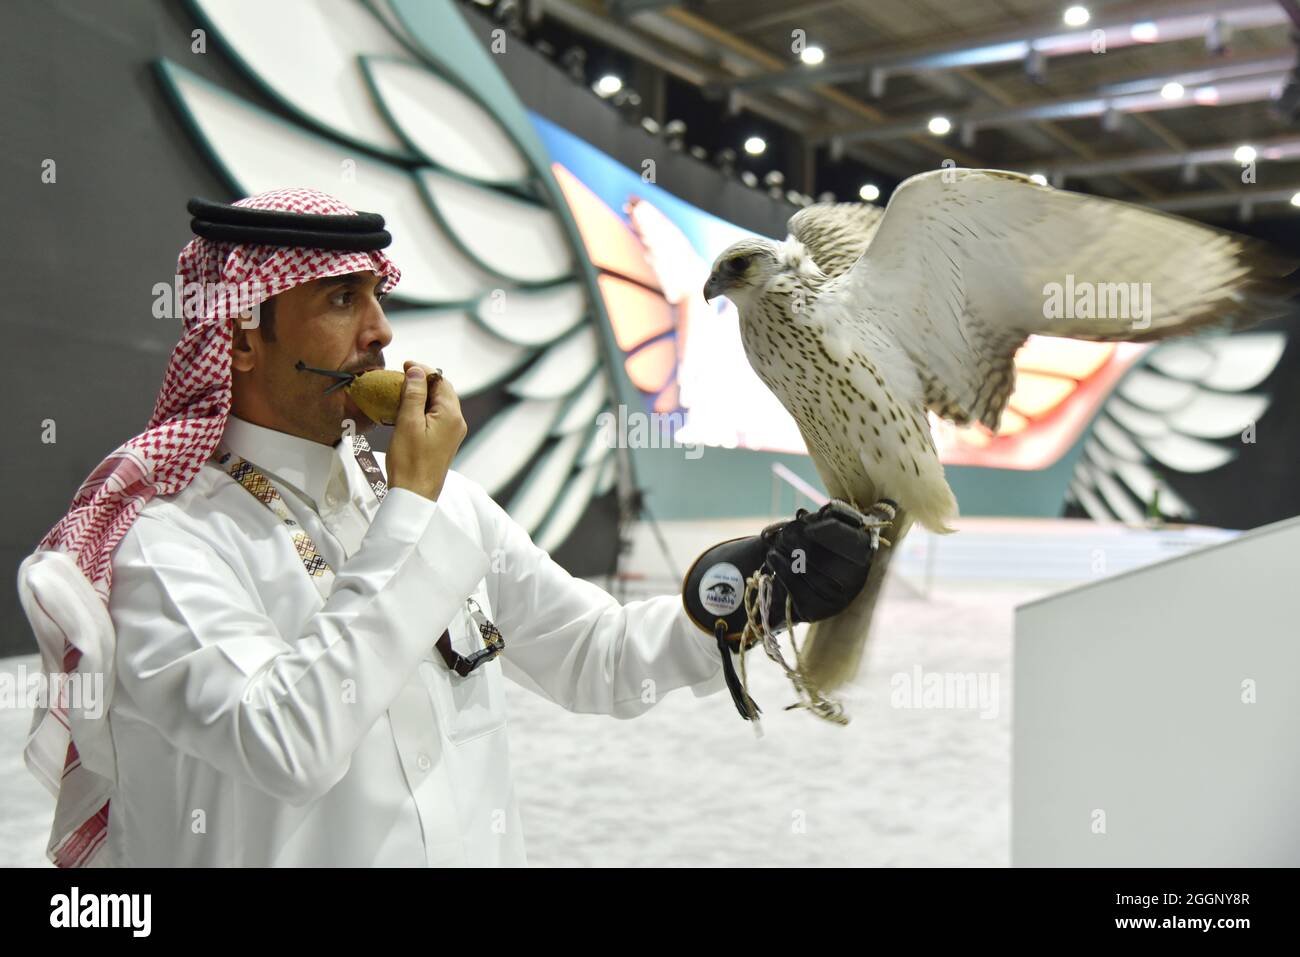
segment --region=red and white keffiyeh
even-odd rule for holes
[[[232,331],[229,319],[290,288],[315,279],[372,269],[383,277],[379,291],[389,292],[400,280],[400,269],[382,252],[347,252],[308,248],[220,243],[196,237],[180,252],[177,271],[187,290],[195,283],[205,291],[198,309],[185,311],[185,329],[172,355],[147,429],[111,453],[81,485],[66,516],[53,527],[23,567],[46,551],[62,552],[73,560],[106,608],[111,590],[113,552],[142,509],[156,495],[172,495],[189,485],[222,437],[232,402],[231,348]],[[25,754],[29,768],[58,796],[48,855],[58,867],[92,865],[105,842],[114,773],[111,752],[97,755],[95,771],[84,766],[77,744],[103,751],[112,747],[105,730],[77,733],[86,724],[71,719],[64,702],[54,701],[36,711]],[[102,670],[112,671],[111,625],[99,609],[83,606],[48,615],[45,608],[35,609],[46,624],[57,620],[56,627],[35,628],[47,677],[61,665],[63,676],[84,670],[83,651]],[[302,213],[355,215],[355,211],[327,194],[307,189],[281,189],[240,200],[235,206]],[[105,680],[102,721],[105,727],[112,682]],[[78,589],[65,586],[52,594],[69,595]]]

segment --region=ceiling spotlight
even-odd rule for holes
[[[686,124],[681,119],[675,119],[667,122],[663,129],[663,134],[670,149],[675,150],[682,150],[684,143],[684,139],[687,129]]]
[[[708,159],[708,151],[702,146],[696,145],[690,147],[688,151],[691,156],[699,161],[706,162]]]
[[[1156,23],[1148,21],[1133,24],[1130,28],[1130,36],[1135,42],[1152,43],[1157,41],[1159,37],[1159,29]]]
[[[757,187],[758,183],[758,178],[752,171],[746,170],[742,172],[740,177],[742,182],[747,186],[751,188]]]
[[[600,77],[593,88],[601,97],[609,97],[619,92],[622,88],[623,84],[621,78],[613,74],[607,74]]]
[[[879,198],[880,194],[878,187],[873,184],[868,183],[861,186],[859,191],[859,195],[861,199],[867,202],[873,202]]]
[[[1163,85],[1160,92],[1163,99],[1172,101],[1181,99],[1184,95],[1185,91],[1183,86],[1179,83],[1171,80]]]
[[[574,46],[566,49],[561,57],[561,65],[573,81],[579,83],[586,84],[586,67],[587,55],[585,50],[580,47]]]
[[[1040,84],[1045,82],[1046,78],[1047,62],[1045,54],[1039,49],[1031,48],[1025,60],[1025,73],[1032,81]]]
[[[714,155],[714,161],[724,176],[734,176],[738,154],[734,149],[728,147],[720,150]]]
[[[1240,164],[1245,164],[1253,162],[1256,158],[1257,154],[1256,149],[1249,145],[1240,145],[1234,152],[1233,156],[1235,161]]]
[[[639,106],[639,97],[635,100],[629,99],[625,102],[614,101],[619,110],[620,116],[623,121],[633,126],[639,126],[641,117]]]
[[[1300,207],[1300,192],[1296,192],[1290,199],[1290,204],[1297,207]]]
[[[836,195],[831,191],[824,191],[818,195],[817,200],[818,203],[836,203]]]
[[[660,131],[660,127],[658,123],[653,117],[646,116],[641,119],[640,123],[643,129],[650,135],[657,135]]]
[[[782,172],[778,170],[771,170],[764,176],[763,181],[766,186],[781,186],[784,182],[784,176]]]
[[[1048,183],[1047,177],[1042,172],[1035,172],[1030,175],[1031,181],[1042,186],[1046,186]]]
[[[807,65],[814,66],[822,63],[825,58],[825,51],[820,46],[808,46],[803,49],[800,55],[802,62]]]
[[[1073,5],[1065,10],[1063,16],[1063,20],[1066,25],[1072,27],[1081,27],[1087,24],[1090,19],[1090,13],[1085,7],[1078,5]]]
[[[493,7],[492,14],[494,20],[504,25],[513,34],[518,37],[522,37],[526,32],[523,25],[524,13],[518,0],[497,0],[492,4],[481,4],[485,6],[491,5]]]
[[[937,136],[945,135],[951,131],[951,123],[946,117],[940,116],[935,116],[930,119],[927,126],[930,133]]]
[[[751,155],[759,155],[765,152],[767,145],[763,138],[756,136],[751,136],[744,141],[744,148],[747,153]]]
[[[1228,50],[1232,35],[1232,27],[1220,16],[1212,18],[1207,27],[1206,38],[1206,47],[1209,52],[1215,55],[1224,55]]]

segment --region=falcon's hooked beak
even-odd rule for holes
[[[703,296],[706,302],[710,302],[715,298],[726,294],[726,285],[724,280],[715,273],[710,275],[703,288]]]

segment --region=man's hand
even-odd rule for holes
[[[392,437],[386,459],[390,487],[407,489],[435,501],[441,493],[452,460],[468,432],[455,391],[445,379],[437,377],[430,388],[429,371],[416,363],[408,361],[404,363],[406,378]]]

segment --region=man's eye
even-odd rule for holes
[[[330,299],[330,304],[340,308],[345,307],[351,303],[352,294],[351,290],[343,290],[332,295]]]
[[[382,304],[388,297],[388,292],[380,292],[376,294],[376,300]]]

